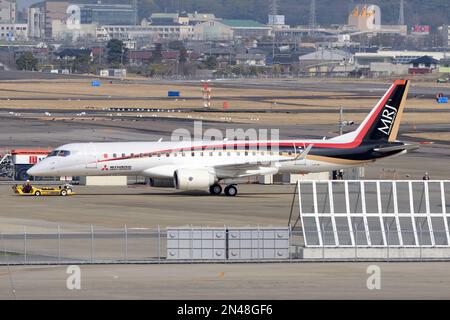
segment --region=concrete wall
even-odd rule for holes
[[[410,65],[395,64],[391,63],[377,62],[374,62],[370,63],[370,71],[373,72],[385,75],[403,75],[408,74],[409,66]]]
[[[80,177],[80,185],[93,186],[127,186],[127,177],[125,176],[91,176],[89,177]]]
[[[369,259],[367,260],[374,259],[450,259],[450,248],[446,247],[447,248],[323,248],[305,248],[298,253],[302,256],[298,258],[309,259]]]

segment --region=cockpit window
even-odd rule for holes
[[[70,155],[71,153],[70,151],[62,150],[55,150],[51,152],[48,156],[49,157],[66,157]]]

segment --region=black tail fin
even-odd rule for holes
[[[410,81],[408,80],[396,80],[372,111],[357,130],[357,140],[367,142],[371,141],[392,142],[396,140],[408,92]]]

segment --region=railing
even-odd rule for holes
[[[450,247],[449,218],[447,214],[446,204],[450,202],[450,194],[445,192],[450,189],[450,181],[330,181],[324,182],[311,181],[298,183],[299,208],[301,224],[306,247],[401,247]]]
[[[125,226],[120,229],[97,228],[93,226],[83,229],[66,229],[59,226],[51,229],[47,228],[39,228],[39,230],[24,227],[22,231],[0,232],[0,264],[56,264],[79,263],[135,263],[140,262],[157,263],[164,259],[166,254],[166,233],[159,228],[155,229],[141,228],[129,228]]]

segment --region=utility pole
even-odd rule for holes
[[[272,22],[271,20],[272,26],[273,39],[272,46],[272,65],[273,65],[275,54],[276,41],[275,22],[275,16],[278,15],[278,0],[270,0],[270,15],[272,15]]]
[[[138,25],[138,0],[133,0],[134,12],[134,24],[137,25]]]
[[[310,17],[309,22],[310,34],[315,34],[316,24],[316,2],[315,0],[311,0],[310,7]]]
[[[404,10],[405,12],[404,4],[404,0],[400,0],[400,9],[399,14],[398,25],[405,25],[405,19]]]
[[[273,15],[278,15],[278,0],[269,0],[271,1],[270,6],[270,14]]]

